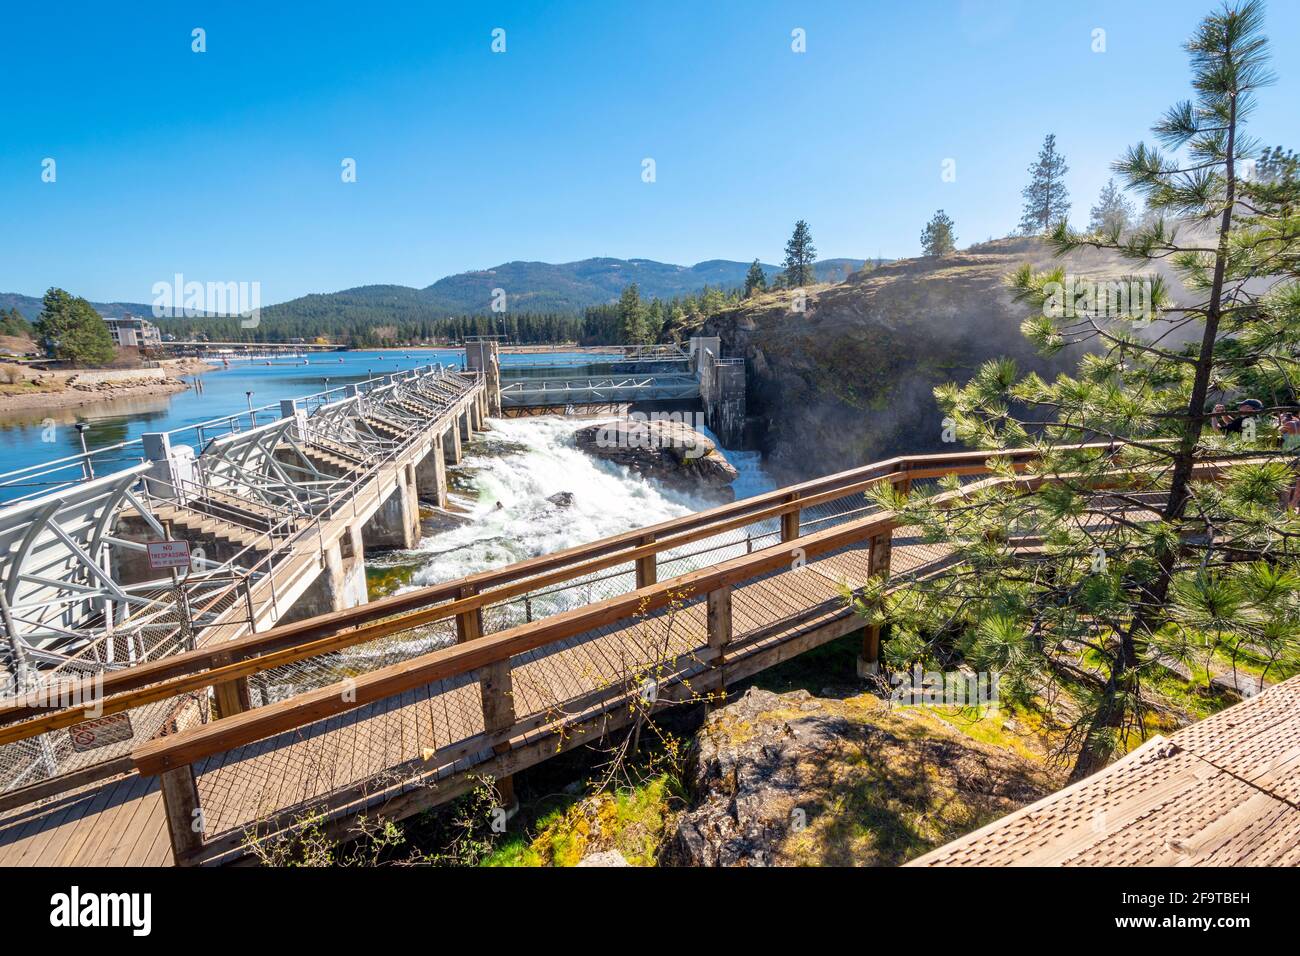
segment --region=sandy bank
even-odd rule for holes
[[[37,410],[73,408],[120,400],[165,396],[186,390],[189,386],[181,380],[182,376],[200,374],[215,370],[213,366],[200,359],[186,358],[162,360],[158,369],[60,370],[44,371],[27,368],[5,367],[6,374],[0,378],[0,413]]]

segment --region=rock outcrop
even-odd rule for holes
[[[985,361],[1004,356],[1014,358],[1023,374],[1034,370],[1049,378],[1062,371],[1074,372],[1083,351],[1073,346],[1052,359],[1044,359],[1019,330],[1028,308],[1014,302],[1005,280],[1023,263],[1040,270],[1063,267],[1072,275],[1097,279],[1121,277],[1133,272],[1132,264],[1104,253],[1080,253],[1061,260],[1038,238],[996,240],[944,256],[902,260],[850,276],[842,284],[810,286],[799,300],[789,290],[758,295],[713,317],[699,329],[681,329],[679,335],[720,335],[724,354],[747,359],[747,444],[764,450],[767,469],[782,483],[820,476],[900,454],[960,450],[943,442],[943,418],[933,397],[934,386],[950,382],[965,383]]]
[[[710,714],[697,736],[691,767],[693,806],[679,817],[666,853],[666,862],[702,866],[823,865],[889,865],[901,863],[1043,796],[1054,788],[1048,775],[1024,757],[968,738],[925,710],[890,707],[871,694],[843,699],[816,698],[803,690],[782,694],[751,688],[742,698]]]
[[[641,420],[632,419],[607,422],[582,428],[575,435],[577,447],[588,454],[626,467],[636,473],[682,490],[732,497],[730,485],[738,476],[737,471],[706,436],[683,422],[667,420]]]

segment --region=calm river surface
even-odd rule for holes
[[[74,425],[79,421],[88,423],[87,446],[94,449],[138,438],[145,431],[168,431],[247,410],[250,390],[254,407],[280,403],[281,399],[298,397],[368,378],[434,363],[464,366],[462,350],[413,349],[404,351],[356,351],[314,354],[304,359],[232,360],[230,368],[203,374],[203,392],[193,389],[172,395],[109,401],[77,408],[25,410],[0,414],[0,473],[76,454],[81,448]],[[579,353],[549,353],[546,361],[574,365],[591,359]],[[538,362],[537,355],[507,354],[502,356],[503,371],[521,361]],[[195,377],[187,376],[184,381],[192,384]]]

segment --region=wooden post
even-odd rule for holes
[[[513,726],[516,721],[513,699],[513,693],[510,660],[506,659],[486,666],[480,671],[480,691],[484,720],[485,733],[504,731]],[[496,781],[497,789],[509,814],[512,815],[517,803],[514,793],[512,776],[505,776]],[[492,746],[497,755],[510,751],[510,744],[508,740],[497,742]]]
[[[729,585],[707,592],[707,632],[708,648],[715,653],[709,663],[717,675],[718,705],[724,700],[726,686],[724,665],[726,649],[731,639],[733,631],[732,614],[732,589]]]
[[[645,557],[636,560],[636,587],[641,588],[657,583],[657,554],[651,554]],[[638,539],[638,546],[653,544],[655,540],[654,534],[647,534]]]
[[[909,464],[903,463],[899,469],[904,473],[903,477],[896,482],[896,486],[900,493],[905,495],[910,492],[912,480],[909,473]]]
[[[202,848],[203,842],[202,814],[192,765],[186,764],[179,767],[164,771],[158,776],[175,863],[180,866],[192,865],[195,854]]]
[[[458,614],[456,618],[457,642],[461,643],[478,638],[483,635],[482,608],[476,609]],[[473,585],[460,588],[458,592],[458,598],[462,599],[474,596],[478,591]]]
[[[251,702],[247,677],[239,677],[232,680],[219,683],[213,685],[216,719],[224,719],[250,709]],[[212,667],[218,667],[233,663],[233,657],[228,651],[213,655]]]
[[[781,540],[787,542],[799,538],[801,509],[796,509],[781,516]],[[798,492],[792,492],[786,497],[789,502],[797,501],[800,496]]]
[[[880,625],[867,625],[864,630],[864,636],[862,652],[857,662],[857,672],[859,677],[866,678],[879,675]],[[892,529],[873,536],[869,541],[869,557],[868,568],[870,577],[882,576],[888,578],[890,571],[892,540]]]

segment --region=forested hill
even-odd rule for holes
[[[699,292],[706,287],[726,289],[742,287],[750,263],[725,260],[709,260],[687,267],[643,259],[594,258],[569,263],[511,262],[485,270],[467,272],[447,277],[418,292],[392,286],[367,287],[346,291],[339,296],[354,296],[372,290],[381,298],[390,296],[399,301],[403,292],[415,293],[435,308],[449,313],[490,312],[494,288],[504,290],[509,312],[578,312],[588,306],[613,302],[630,283],[638,284],[642,296],[667,299]],[[830,259],[816,263],[817,275],[825,281],[838,281],[862,266],[864,260]],[[769,281],[781,270],[777,265],[763,265]]]
[[[629,284],[636,283],[643,298],[670,300],[699,294],[705,289],[735,290],[743,286],[750,263],[726,260],[708,260],[688,267],[643,259],[594,258],[562,264],[518,261],[446,277],[422,289],[398,285],[367,285],[332,293],[317,293],[262,308],[262,321],[280,337],[346,333],[355,335],[359,330],[389,327],[412,329],[457,316],[493,315],[494,290],[503,289],[507,314],[574,318],[589,307],[614,303]],[[202,331],[243,337],[232,320],[162,320],[178,333]],[[819,281],[839,281],[863,266],[865,260],[838,258],[818,261],[814,265]],[[42,309],[40,297],[0,292],[0,309],[15,308],[29,321],[34,321]],[[149,316],[152,306],[140,303],[92,303],[106,318],[130,313]],[[776,265],[763,265],[769,282],[782,270]]]
[[[16,309],[24,319],[30,322],[37,320],[42,308],[42,299],[40,295],[32,296],[15,293],[0,293],[0,312],[5,312],[10,309]],[[91,302],[92,306],[105,318],[119,317],[127,314],[149,316],[152,306],[144,303],[101,303]]]
[[[643,259],[594,258],[563,264],[515,261],[491,268],[448,276],[422,289],[396,285],[363,286],[338,292],[304,296],[263,310],[263,318],[296,325],[300,320],[335,322],[408,325],[453,315],[492,314],[493,296],[498,288],[504,292],[506,312],[513,314],[578,314],[588,307],[614,302],[628,285],[636,282],[643,297],[669,299],[695,294],[706,288],[733,289],[743,286],[749,263],[714,259],[686,267]],[[862,266],[864,261],[839,258],[816,262],[817,275],[825,281],[838,281]],[[769,281],[781,271],[779,266],[763,265]]]

